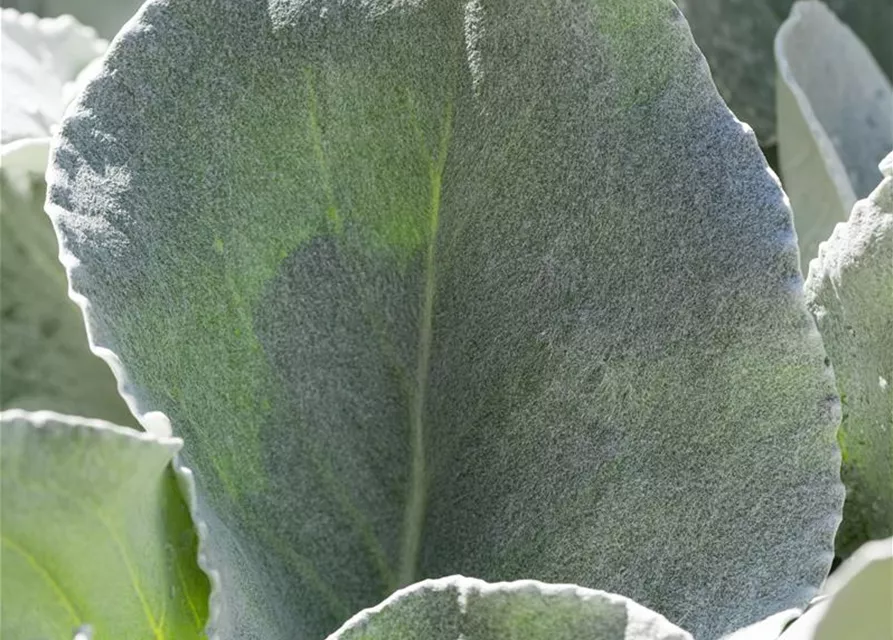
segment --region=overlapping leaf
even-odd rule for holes
[[[886,177],[868,198],[857,203],[847,223],[838,225],[828,242],[821,247],[818,259],[812,263],[806,286],[808,304],[814,314],[835,371],[840,393],[844,400],[844,414],[839,436],[843,453],[842,477],[847,488],[844,518],[837,540],[838,552],[845,557],[867,541],[893,535],[893,153],[881,165]]]
[[[0,18],[2,56],[0,56],[3,88],[0,146],[3,168],[21,167],[43,176],[45,169],[52,126],[60,122],[65,107],[70,100],[80,72],[106,48],[106,42],[98,38],[94,29],[82,25],[70,16],[51,19],[40,19],[32,14],[23,14],[13,9],[3,9]]]
[[[706,639],[810,599],[827,571],[842,497],[834,437],[840,408],[820,340],[802,300],[789,210],[754,141],[720,100],[680,15],[668,0],[506,3],[497,0],[327,3],[169,0],[145,5],[138,22],[117,38],[100,77],[83,94],[55,149],[48,205],[62,239],[73,288],[88,299],[87,318],[99,344],[119,354],[139,412],[162,411],[186,442],[183,460],[196,471],[200,512],[210,529],[207,553],[222,575],[216,628],[225,638],[322,638],[359,610],[424,577],[462,573],[493,581],[527,578],[574,583],[625,594]]]
[[[777,638],[781,640],[851,640],[855,638],[867,640],[884,640],[893,636],[893,618],[890,614],[890,604],[893,600],[893,537],[865,543],[831,575],[823,587],[821,596],[816,597],[805,612],[794,610],[782,612],[729,636],[724,640],[764,640]]]
[[[819,244],[829,237],[836,223],[844,221],[858,198],[865,198],[881,178],[877,165],[893,145],[893,93],[890,83],[865,46],[825,5],[815,0],[797,2],[777,36],[779,152],[781,172],[793,208],[800,249],[803,274],[807,273],[810,261],[817,256]]]
[[[72,15],[79,21],[96,29],[102,37],[110,41],[125,23],[136,12],[143,0],[2,0],[2,6],[16,8],[23,12],[29,12],[44,17],[54,17],[64,15]]]
[[[890,613],[890,604],[893,600],[893,537],[870,542],[862,546],[843,564],[832,575],[823,589],[824,599],[813,606],[781,635],[779,640],[849,640],[853,638],[876,639],[881,640],[893,636],[893,617]]]
[[[92,630],[95,638],[133,640],[175,638],[179,640],[202,637],[208,606],[208,582],[196,563],[196,535],[169,463],[181,443],[175,439],[163,439],[103,422],[45,412],[31,413],[13,410],[0,413],[2,498],[2,542],[3,572],[0,627],[4,638],[73,638],[78,630]]]
[[[473,638],[477,640],[578,640],[582,638],[597,638],[601,640],[691,640],[691,636],[662,617],[620,596],[569,585],[551,585],[530,581],[491,584],[458,576],[418,583],[396,593],[376,608],[358,613],[328,640],[453,640],[457,638]]]

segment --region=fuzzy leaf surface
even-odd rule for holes
[[[61,16],[66,14],[71,15],[84,24],[94,28],[104,39],[111,40],[122,27],[126,21],[132,17],[142,3],[142,0],[2,0],[2,6],[16,8],[23,12],[29,12],[45,18]]]
[[[859,38],[823,4],[815,0],[797,2],[777,35],[775,47],[778,69],[778,147],[781,172],[794,213],[801,254],[801,267],[804,274],[808,273],[809,263],[818,253],[818,245],[830,236],[835,224],[845,220],[857,199],[864,198],[876,187],[881,177],[877,165],[893,146],[893,93],[890,82]]]
[[[457,638],[473,638],[477,640],[577,640],[581,638],[597,638],[601,640],[692,640],[691,635],[668,622],[665,618],[623,597],[570,585],[552,585],[531,581],[491,584],[459,575],[446,578],[425,581],[400,590],[377,607],[358,613],[328,640],[453,640]]]
[[[161,412],[186,442],[182,461],[196,472],[199,516],[209,524],[208,557],[222,576],[215,627],[224,638],[319,638],[405,584],[458,572],[490,581],[534,579],[621,592],[707,639],[809,600],[827,573],[842,497],[835,439],[840,407],[820,340],[803,300],[789,209],[754,140],[722,103],[681,15],[671,2],[442,0],[332,3],[169,0],[150,3],[113,45],[102,72],[81,97],[55,149],[48,207],[61,236],[73,289],[90,301],[86,316],[97,342],[121,358],[132,403],[140,413]]]
[[[836,374],[838,387],[844,402],[842,424],[838,435],[843,455],[842,476],[847,492],[843,521],[837,536],[837,552],[844,558],[868,541],[893,536],[893,156],[892,152],[883,164],[884,179],[868,198],[856,204],[847,222],[837,225],[830,239],[821,246],[818,259],[812,263],[806,286],[807,302],[815,317]]]
[[[176,439],[163,439],[105,422],[52,413],[11,410],[0,413],[2,501],[0,528],[3,560],[2,603],[0,630],[5,638],[39,638],[71,640],[78,629],[90,628],[97,640],[115,638],[125,640],[199,639],[208,613],[209,582],[196,564],[196,534],[169,462],[182,443]]]

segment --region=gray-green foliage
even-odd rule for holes
[[[893,536],[893,156],[891,152],[883,166],[885,178],[868,198],[857,203],[847,223],[839,224],[812,264],[806,285],[807,299],[823,337],[844,403],[843,420],[839,435],[843,456],[842,477],[847,489],[844,517],[837,539],[838,552],[846,557],[865,541]]]
[[[453,1],[321,3],[170,0],[145,5],[139,22],[116,39],[102,72],[80,98],[55,148],[48,207],[64,243],[73,288],[90,301],[87,318],[98,343],[121,356],[139,412],[162,411],[186,443],[182,461],[196,472],[199,515],[208,523],[207,554],[222,579],[216,628],[226,638],[320,637],[397,587],[430,576],[462,573],[493,581],[525,578],[575,583],[625,594],[706,639],[809,599],[827,572],[842,498],[834,438],[840,409],[821,343],[803,302],[789,210],[750,133],[728,114],[681,17],[670,1]]]
[[[893,146],[893,93],[890,82],[862,42],[821,2],[812,0],[797,3],[777,34],[775,48],[778,67],[778,148],[781,172],[794,212],[803,274],[808,273],[809,263],[818,253],[818,245],[829,237],[835,224],[845,220],[857,199],[866,197],[881,180],[877,165]]]
[[[491,584],[468,578],[455,576],[419,583],[396,593],[379,606],[357,614],[328,640],[454,640],[459,637],[480,640],[578,640],[582,638],[605,640],[691,640],[691,636],[660,616],[623,597],[569,585],[548,585],[531,581]]]
[[[82,314],[67,295],[68,284],[63,266],[58,261],[58,247],[51,223],[42,210],[45,194],[44,180],[21,171],[4,169],[0,175],[0,235],[3,241],[0,256],[0,376],[0,409],[17,408],[33,410],[50,410],[77,415],[86,415],[127,425],[135,424],[134,418],[117,392],[114,377],[106,364],[90,352]]]
[[[676,0],[689,22],[696,41],[710,63],[713,77],[721,94],[738,117],[753,126],[762,144],[772,144],[776,138],[776,123],[774,89],[775,66],[773,60],[773,41],[779,28],[791,10],[795,0]],[[893,75],[893,38],[889,35],[893,22],[893,3],[888,0],[828,0],[827,5],[865,42],[889,78]],[[833,54],[835,47],[829,44],[825,55]]]
[[[0,589],[0,633],[9,640],[36,638],[71,640],[77,629],[91,628],[97,640],[198,639],[207,618],[209,584],[196,562],[197,542],[192,523],[169,462],[182,443],[176,439],[160,438],[105,422],[51,413],[11,410],[0,413],[0,485],[2,493],[0,531],[4,575]]]

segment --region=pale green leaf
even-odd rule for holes
[[[57,243],[50,220],[43,211],[45,188],[43,180],[23,172],[4,169],[0,176],[0,236],[3,240],[0,255],[0,367],[0,409],[17,408],[93,416],[129,426],[136,425],[136,421],[117,391],[115,379],[106,364],[90,352],[82,314],[68,296],[68,284],[63,266],[59,263]]]
[[[60,122],[64,109],[72,96],[69,86],[76,82],[79,74],[89,63],[104,51],[107,42],[98,38],[94,30],[80,24],[70,16],[51,19],[38,19],[36,15],[20,13],[13,9],[3,9],[0,13],[0,51],[0,71],[2,75],[2,114],[0,129],[0,159],[4,168],[22,167],[40,175],[44,173],[52,127]]]
[[[0,587],[0,631],[5,639],[71,640],[78,628],[90,627],[96,640],[186,640],[199,637],[207,616],[208,581],[197,565],[196,535],[169,462],[182,443],[176,439],[163,439],[105,422],[52,413],[11,410],[0,413],[2,501],[0,528],[4,578]]]
[[[456,572],[495,581],[530,578],[620,592],[706,639],[809,601],[828,571],[842,498],[836,442],[839,405],[818,333],[804,303],[789,208],[754,139],[722,103],[681,16],[669,0],[428,1],[331,3],[172,0],[148,4],[111,49],[102,75],[81,95],[54,153],[49,208],[62,238],[73,288],[88,300],[87,318],[97,342],[119,356],[138,412],[160,411],[186,443],[182,461],[196,472],[199,514],[209,524],[208,557],[221,574],[219,631],[224,638],[319,638],[403,585]]]
[[[842,477],[847,489],[844,519],[838,534],[837,545],[839,554],[846,557],[866,541],[893,535],[893,153],[887,157],[884,180],[868,198],[857,203],[847,223],[839,224],[830,239],[820,249],[818,259],[812,263],[806,285],[807,301],[815,317],[836,374],[839,390],[844,401],[843,420],[839,435],[843,456]]]
[[[762,144],[768,145],[776,142],[775,67],[773,52],[773,41],[780,26],[791,10],[794,0],[676,0],[690,24],[695,39],[710,64],[713,77],[721,94],[738,117],[753,127]],[[830,0],[827,4],[868,46],[889,77],[893,71],[893,38],[890,31],[893,26],[893,3],[888,0]],[[828,45],[826,55],[834,55],[836,45]],[[829,82],[827,92],[837,91],[834,84]]]
[[[489,584],[480,580],[456,576],[418,583],[397,592],[376,607],[358,613],[328,640],[454,640],[459,637],[480,640],[576,640],[587,638],[602,640],[691,640],[691,636],[659,615],[624,597],[571,585],[553,585],[530,581]]]
[[[876,62],[881,66],[888,78],[893,78],[893,40],[890,29],[893,24],[893,4],[887,0],[825,0],[825,4],[846,24],[856,33],[860,40],[866,44]],[[792,4],[791,0],[771,0],[786,17]]]
[[[818,254],[818,244],[828,238],[836,223],[844,221],[858,198],[865,198],[879,181],[878,163],[893,146],[893,94],[890,83],[865,46],[824,4],[815,0],[805,0],[795,4],[790,16],[778,32],[775,48],[778,67],[778,124],[780,169],[794,213],[801,255],[801,266],[804,274],[808,271],[809,263]]]
[[[893,613],[890,608],[893,601],[893,537],[866,543],[861,547],[830,576],[823,590],[827,597],[813,606],[781,635],[780,640],[886,640],[893,637]]]
[[[121,28],[132,16],[142,4],[142,0],[2,0],[2,6],[14,7],[24,12],[31,12],[43,17],[53,17],[70,14],[84,24],[94,28],[104,38],[111,40]]]

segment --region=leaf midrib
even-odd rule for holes
[[[453,103],[451,98],[447,103],[441,129],[436,160],[429,165],[430,191],[428,241],[425,260],[425,282],[422,301],[422,311],[419,322],[419,346],[416,367],[416,387],[410,411],[411,468],[409,491],[404,520],[403,537],[398,579],[400,586],[411,584],[415,581],[426,507],[428,483],[425,452],[424,411],[430,366],[434,303],[436,284],[436,244],[439,226],[442,178],[452,131]]]

